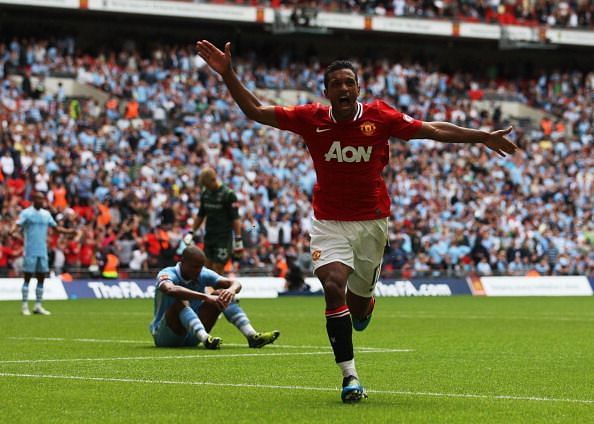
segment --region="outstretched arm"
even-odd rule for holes
[[[437,141],[451,143],[482,143],[504,158],[507,154],[514,154],[519,148],[506,137],[512,130],[511,126],[504,130],[501,130],[489,132],[461,127],[445,122],[423,122],[422,126],[411,138],[419,139],[420,138],[432,139]]]
[[[274,106],[263,106],[258,98],[251,92],[246,87],[238,78],[232,67],[231,59],[230,42],[226,43],[224,52],[219,49],[207,40],[201,40],[196,43],[198,53],[212,69],[221,75],[233,98],[240,108],[248,118],[264,124],[278,128],[278,123],[276,118]]]
[[[59,225],[55,227],[54,227],[57,232],[62,234],[71,235],[76,234],[79,232],[75,229],[73,229],[67,228]]]

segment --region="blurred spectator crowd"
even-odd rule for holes
[[[183,237],[191,228],[199,206],[198,172],[207,165],[216,168],[220,178],[237,192],[243,224],[244,254],[227,269],[239,273],[259,272],[284,276],[311,272],[308,234],[315,172],[301,138],[248,121],[234,104],[224,86],[189,46],[161,46],[145,57],[133,49],[90,55],[75,55],[72,40],[14,40],[0,44],[0,273],[20,274],[22,266],[22,240],[7,232],[35,190],[46,194],[50,211],[63,226],[79,229],[75,238],[50,234],[51,264],[56,273],[100,270],[108,257],[117,258],[120,271],[141,272],[173,263],[184,248]],[[386,59],[370,62],[358,59],[362,102],[380,97],[419,120],[446,120],[464,126],[489,130],[508,126],[499,109],[481,110],[470,100],[498,96],[516,99],[549,112],[539,123],[515,128],[512,137],[524,150],[512,157],[502,158],[480,146],[441,144],[425,140],[393,141],[385,178],[391,198],[390,247],[386,249],[383,273],[407,276],[445,274],[594,274],[594,146],[593,129],[594,72],[547,72],[526,80],[441,72],[429,64],[393,63]],[[285,88],[303,89],[296,102],[306,102],[306,93],[321,93],[324,65],[313,59],[310,64],[292,63],[282,56],[277,66],[264,66],[255,52],[235,59],[236,70],[249,89],[267,88],[278,94]],[[106,102],[66,96],[62,86],[51,92],[45,87],[47,76],[71,74],[81,83],[92,85],[109,94]]]
[[[552,26],[593,28],[594,22],[594,3],[590,0],[572,0],[564,1],[542,0],[310,0],[212,0],[208,1],[193,0],[197,3],[227,3],[257,6],[268,6],[276,8],[289,7],[307,7],[330,12],[359,13],[370,15],[407,17],[417,17],[437,19],[454,19],[462,21],[507,24],[532,25],[540,24]]]

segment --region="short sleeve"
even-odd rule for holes
[[[170,272],[166,269],[161,271],[160,271],[157,276],[156,288],[159,288],[162,283],[167,282],[174,283],[173,279],[174,277],[171,272]]]
[[[396,137],[403,140],[408,140],[422,127],[422,121],[413,118],[395,109],[384,102],[380,100],[380,109],[382,112],[383,118],[386,119],[390,129],[390,136]]]
[[[201,271],[200,276],[201,283],[202,283],[206,286],[215,287],[219,280],[223,277],[214,271],[205,267],[203,267]]]
[[[276,106],[275,109],[276,118],[280,129],[284,130],[288,130],[301,135],[306,129],[306,116],[310,115],[312,110],[316,106],[312,104],[306,104],[308,105],[292,106]]]

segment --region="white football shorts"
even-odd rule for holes
[[[318,220],[313,217],[312,226],[310,231],[311,241],[310,245],[314,271],[318,268],[333,262],[341,262],[353,269],[348,279],[347,287],[353,293],[362,297],[371,297],[380,274],[384,250],[388,240],[388,218],[362,221],[346,221]]]

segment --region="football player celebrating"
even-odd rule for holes
[[[483,144],[502,156],[514,153],[518,148],[506,137],[512,128],[490,132],[459,127],[445,122],[423,122],[401,113],[382,101],[363,104],[357,100],[360,92],[356,71],[350,61],[336,61],[329,65],[324,74],[324,94],[331,105],[309,104],[293,107],[266,106],[240,82],[232,67],[229,42],[223,52],[207,40],[197,41],[197,51],[213,70],[221,75],[233,98],[248,118],[267,125],[296,133],[302,136],[312,158],[317,177],[313,200],[314,217],[311,232],[311,250],[315,273],[323,285],[326,305],[326,328],[336,361],[343,374],[341,398],[346,403],[357,402],[367,396],[356,371],[353,352],[352,329],[363,331],[370,321],[375,302],[373,294],[380,271],[384,249],[388,239],[388,219],[390,212],[390,199],[381,174],[389,158],[389,137],[405,140],[414,138],[431,139],[441,142]]]

